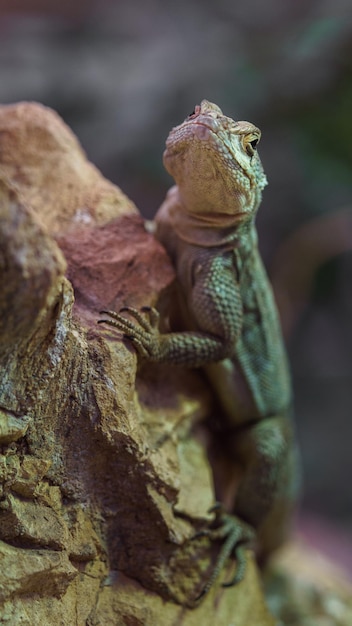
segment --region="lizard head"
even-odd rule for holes
[[[235,121],[224,115],[218,106],[207,101],[203,100],[182,124],[172,129],[167,139],[163,158],[164,166],[174,179],[178,187],[181,200],[183,205],[189,213],[202,215],[231,214],[241,222],[253,217],[260,203],[262,190],[267,183],[257,150],[257,145],[261,136],[260,130],[251,123],[243,121]]]

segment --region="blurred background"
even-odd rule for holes
[[[350,0],[216,0],[129,0],[124,2],[116,0],[0,0],[0,104],[34,99],[55,109],[75,132],[91,160],[135,201],[143,215],[152,218],[172,181],[162,167],[161,157],[167,132],[186,117],[203,97],[218,104],[230,117],[252,121],[263,130],[260,152],[269,181],[257,221],[263,257],[274,285],[291,360],[296,399],[297,428],[302,450],[305,485],[300,530],[322,549],[329,551],[352,571],[352,404],[352,179],[352,5]]]

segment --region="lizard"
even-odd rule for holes
[[[292,391],[288,363],[273,293],[258,249],[255,218],[267,181],[257,150],[262,132],[250,122],[232,120],[216,105],[204,99],[181,124],[172,129],[167,139],[163,159],[164,165],[175,181],[155,217],[157,238],[165,247],[175,267],[187,330],[171,332],[159,331],[159,311],[150,307],[135,308],[123,307],[119,312],[103,311],[108,317],[98,321],[119,329],[143,358],[188,367],[202,368],[210,381],[228,422],[236,433],[236,452],[244,467],[232,512],[227,513],[220,507],[215,507],[215,524],[200,532],[213,540],[222,540],[222,546],[213,572],[197,599],[207,593],[228,558],[233,555],[237,560],[236,572],[232,580],[222,584],[228,586],[238,583],[244,576],[246,565],[246,546],[256,538],[261,553],[264,557],[281,543],[287,532],[297,493],[296,450],[292,421]]]

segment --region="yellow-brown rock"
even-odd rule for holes
[[[15,548],[8,544],[0,541],[1,582],[0,589],[0,602],[14,596],[28,596],[33,593],[42,596],[53,596],[58,598],[62,597],[70,583],[79,574],[68,558],[67,553],[63,551],[27,549]],[[9,624],[21,623],[14,615]],[[2,613],[0,608],[0,616],[4,617]]]

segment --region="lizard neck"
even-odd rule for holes
[[[245,248],[256,240],[256,234],[253,215],[233,214],[224,213],[219,210],[203,213],[200,212],[194,213],[189,212],[180,201],[178,196],[177,201],[174,195],[173,202],[169,204],[168,211],[168,219],[178,237],[189,244],[207,248],[213,247],[229,249],[238,248]]]

